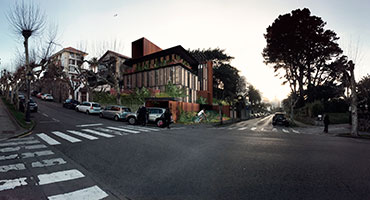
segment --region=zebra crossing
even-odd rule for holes
[[[53,149],[50,149],[41,142],[47,140],[49,145],[57,145],[61,143],[51,138],[43,132],[35,136],[19,139],[13,139],[6,141],[0,142],[0,197],[15,199],[32,199],[36,197],[22,196],[31,194],[43,199],[46,198],[51,200],[74,199],[82,199],[97,200],[109,197],[110,195],[99,187],[93,180],[86,176],[71,163],[64,158],[59,156]],[[62,188],[67,188],[73,185],[73,188],[66,191]],[[47,190],[51,187],[59,189],[53,191]],[[31,192],[23,194],[23,192],[27,190]],[[77,185],[72,183],[79,180]],[[37,195],[44,195],[42,198]]]
[[[98,140],[102,138],[111,138],[119,136],[125,136],[133,134],[146,133],[154,132],[167,131],[167,129],[151,127],[145,127],[133,126],[118,126],[96,127],[92,127],[80,126],[81,129],[75,130],[53,131],[49,134],[43,133],[36,133],[37,137],[48,144],[53,146],[55,145],[59,145],[63,143],[79,143],[85,141],[89,141]],[[25,141],[21,144],[38,144],[30,141]],[[0,146],[1,148],[1,143]]]
[[[239,127],[241,126],[232,126],[228,127],[222,127],[212,128],[215,129],[226,130],[245,131],[257,132],[261,133],[268,132],[281,132],[287,134],[303,134],[303,132],[299,130],[293,129],[295,128],[281,127],[277,127],[279,128],[273,127],[267,127],[247,126]]]

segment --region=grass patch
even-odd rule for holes
[[[25,113],[21,112],[17,110],[16,109],[14,105],[7,101],[5,97],[2,97],[2,100],[3,102],[7,107],[10,112],[16,120],[20,126],[26,129],[29,129],[33,127],[35,123],[35,122],[31,120],[31,123],[29,124],[26,123],[25,118]]]

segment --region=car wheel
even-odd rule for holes
[[[87,111],[86,109],[86,114],[89,115],[90,114],[88,109]]]
[[[158,119],[156,122],[157,127],[162,127],[164,125],[164,121],[162,119]]]
[[[132,125],[136,124],[136,118],[132,117],[128,118],[128,122],[131,126]]]
[[[114,120],[117,121],[119,121],[119,117],[116,115],[115,117],[114,115]]]
[[[79,111],[77,107],[76,106],[75,110],[77,113]]]
[[[103,118],[104,117],[102,113],[100,113],[99,116],[101,118]]]
[[[275,124],[277,123],[272,123],[273,126],[277,125]]]

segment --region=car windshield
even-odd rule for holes
[[[131,109],[129,108],[122,108],[124,112],[131,112]]]
[[[29,102],[31,103],[35,103],[33,99],[30,99]]]

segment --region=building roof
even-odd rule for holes
[[[109,50],[107,51],[105,52],[107,53],[102,54],[104,55],[100,57],[99,60],[99,61],[103,58],[108,54],[110,53],[115,55],[115,56],[128,60],[126,59],[131,59],[131,58],[122,54]]]
[[[138,63],[144,61],[149,60],[160,57],[165,56],[171,54],[176,54],[183,58],[184,59],[192,66],[196,66],[199,64],[197,60],[186,50],[180,45],[170,48],[157,52],[144,56],[134,59],[127,60],[126,63],[126,64],[130,65]]]
[[[55,56],[64,52],[70,52],[78,54],[81,54],[85,56],[88,55],[88,54],[80,50],[76,49],[72,47],[66,47],[68,48],[64,48],[58,52],[53,55],[54,56]]]

